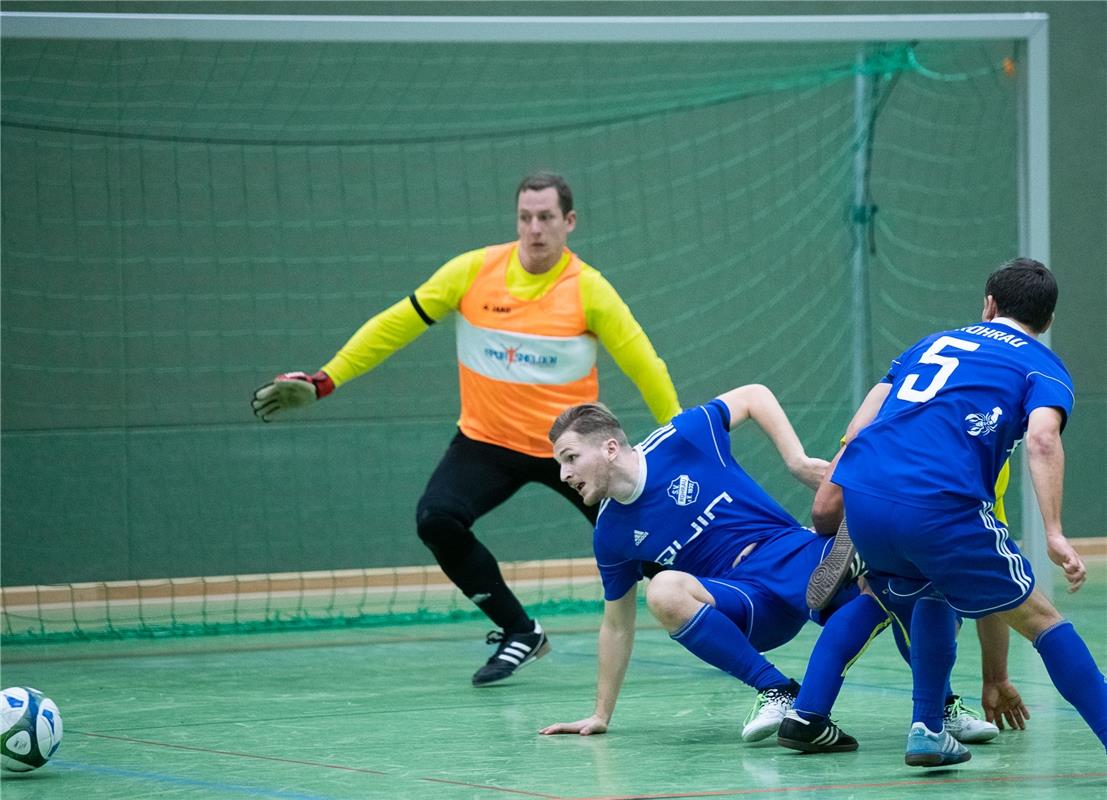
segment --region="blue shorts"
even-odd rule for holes
[[[1030,566],[1008,534],[1007,528],[995,519],[992,503],[962,504],[942,510],[920,508],[845,488],[844,499],[850,536],[869,569],[866,579],[879,596],[884,590],[894,599],[903,601],[929,596],[941,596],[963,616],[977,618],[1016,607],[1028,597],[1034,586],[1034,577]]]
[[[833,537],[820,536],[807,530],[797,529],[761,543],[723,578],[697,578],[716,600],[716,607],[739,625],[752,645],[762,652],[774,649],[793,639],[805,623],[810,620],[822,625],[832,612],[858,595],[857,585],[852,583],[840,590],[827,609],[819,612],[810,611],[806,604],[806,590],[810,576],[832,544]]]

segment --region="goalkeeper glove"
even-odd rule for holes
[[[302,372],[283,373],[276,376],[273,381],[257,389],[254,393],[251,403],[254,415],[265,422],[269,422],[274,414],[290,409],[304,407],[334,391],[335,385],[331,377],[322,370],[312,375]]]

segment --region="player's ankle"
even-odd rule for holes
[[[798,708],[793,707],[793,711],[804,720],[808,722],[826,722],[829,718],[829,714],[825,714],[797,709]]]

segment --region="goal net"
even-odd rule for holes
[[[513,191],[522,174],[548,168],[566,176],[575,193],[580,222],[569,245],[615,284],[665,360],[686,408],[743,383],[762,382],[777,392],[810,453],[830,457],[852,411],[858,373],[871,383],[902,348],[925,333],[975,317],[984,275],[1019,248],[1019,47],[1014,38],[845,41],[310,41],[178,36],[8,36],[15,15],[6,15],[2,60],[3,322],[3,634],[6,640],[375,624],[478,614],[438,571],[414,532],[414,505],[453,431],[458,413],[453,334],[436,328],[377,369],[296,418],[263,427],[249,414],[249,393],[281,370],[318,368],[366,318],[406,295],[439,265],[461,251],[513,238]],[[600,598],[587,523],[549,490],[529,487],[475,526],[525,603],[543,612],[597,606]],[[743,429],[733,438],[736,456],[800,521],[808,519],[810,493],[789,478],[767,441]],[[607,359],[600,362],[602,396],[639,439],[654,426],[634,388]]]

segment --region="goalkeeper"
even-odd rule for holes
[[[503,578],[495,556],[473,535],[472,524],[529,482],[542,483],[563,495],[594,524],[596,509],[585,507],[578,494],[562,483],[545,434],[562,409],[598,399],[597,340],[636,386],[659,424],[681,411],[668,370],[624,302],[602,275],[565,247],[577,221],[570,188],[559,175],[539,173],[524,178],[516,191],[518,241],[469,251],[447,262],[409,296],[368,320],[321,370],[312,375],[301,372],[283,373],[254,393],[253,412],[264,421],[289,409],[307,405],[372,369],[455,310],[461,409],[459,429],[432,475],[416,510],[417,532],[449,579],[499,627],[487,640],[500,645],[490,659],[472,676],[473,685],[481,686],[504,679],[550,650],[547,638],[538,622],[530,618]]]

